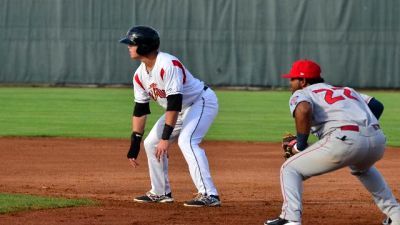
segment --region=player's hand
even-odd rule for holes
[[[166,154],[168,158],[168,155],[169,141],[167,140],[160,140],[160,141],[157,146],[156,157],[160,163],[161,157],[165,154]]]
[[[128,159],[131,165],[135,168],[139,166],[139,164],[136,160],[135,158],[130,158]]]

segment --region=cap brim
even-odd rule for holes
[[[130,45],[134,44],[127,38],[122,38],[124,39],[120,39],[119,42],[125,44]]]

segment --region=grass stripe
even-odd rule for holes
[[[43,88],[21,87],[0,87],[0,136],[50,136],[73,137],[124,138],[130,138],[131,119],[133,104],[133,91],[128,88]],[[288,107],[289,91],[234,91],[220,90],[216,92],[219,99],[220,112],[205,139],[212,140],[256,141],[273,142],[279,142],[283,133],[287,131],[294,132],[294,122],[290,115]],[[366,93],[376,97],[385,104],[385,110],[380,122],[388,138],[388,144],[394,146],[400,146],[400,139],[396,138],[400,131],[400,108],[398,102],[400,98],[400,91],[367,91]],[[152,114],[149,116],[146,128],[147,133],[163,111],[158,105],[152,102],[151,107]]]
[[[12,212],[30,210],[54,208],[75,207],[80,206],[93,205],[97,203],[93,200],[85,199],[73,199],[59,198],[45,197],[23,194],[14,194],[0,193],[0,214],[8,213]]]

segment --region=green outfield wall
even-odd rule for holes
[[[131,25],[150,25],[158,30],[161,37],[161,50],[177,55],[194,75],[215,86],[252,86],[275,87],[286,86],[286,82],[279,75],[288,71],[292,62],[299,58],[309,58],[317,61],[322,65],[324,78],[332,84],[366,88],[400,88],[400,1],[396,0],[0,0],[0,84],[130,84],[132,74],[139,63],[129,60],[126,46],[118,43],[119,38],[123,36]]]

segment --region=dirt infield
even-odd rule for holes
[[[278,216],[282,204],[279,182],[279,170],[283,160],[278,144],[225,142],[214,142],[208,141],[203,144],[210,162],[211,172],[221,195],[223,206],[216,208],[202,208],[196,209],[184,207],[183,201],[190,199],[195,190],[190,178],[187,166],[178,148],[174,145],[170,151],[170,177],[175,203],[171,204],[139,204],[132,201],[133,196],[144,194],[150,187],[146,158],[144,152],[139,155],[140,168],[132,169],[125,157],[128,144],[127,140],[39,138],[0,138],[0,192],[37,194],[37,195],[92,198],[98,200],[99,205],[95,206],[22,212],[0,215],[0,224],[26,225],[33,224],[77,224],[113,224],[117,225],[164,224],[262,224],[266,218]],[[356,178],[349,174],[347,168],[330,174],[305,181],[303,224],[308,225],[350,225],[378,225],[384,217],[379,211]],[[388,148],[384,158],[376,165],[392,188],[396,196],[400,198],[400,154],[399,149]]]

